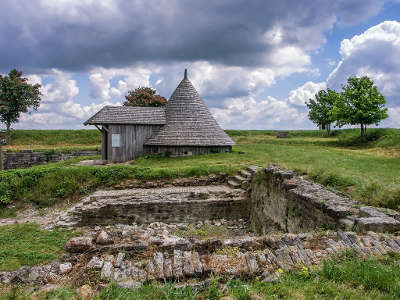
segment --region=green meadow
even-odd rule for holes
[[[101,186],[111,186],[121,180],[128,179],[148,180],[161,178],[168,179],[191,176],[198,176],[222,172],[232,175],[240,169],[251,165],[266,166],[272,163],[291,169],[308,178],[331,188],[336,189],[365,204],[399,209],[400,203],[400,129],[368,129],[367,134],[368,142],[362,145],[359,141],[359,129],[333,131],[333,136],[327,137],[324,131],[291,131],[289,138],[283,139],[276,138],[277,131],[262,130],[258,131],[245,131],[227,130],[228,134],[237,142],[231,153],[227,153],[175,158],[159,156],[145,156],[133,161],[129,165],[97,166],[76,167],[72,164],[89,157],[76,158],[68,161],[39,166],[28,169],[9,170],[0,172],[0,215],[8,216],[7,204],[14,203],[20,205],[31,201],[40,206],[47,206],[68,198],[77,198]],[[53,131],[43,130],[23,130],[13,132],[13,139],[8,147],[21,148],[35,148],[34,144],[43,149],[67,150],[81,149],[85,147],[99,147],[100,135],[97,130],[57,130]]]

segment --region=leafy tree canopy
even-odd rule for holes
[[[343,86],[341,95],[335,103],[332,110],[332,114],[336,121],[337,126],[341,127],[346,124],[356,125],[360,123],[361,133],[361,141],[365,141],[365,131],[366,125],[370,125],[373,124],[378,125],[380,121],[388,117],[387,110],[384,106],[386,102],[385,98],[378,90],[371,79],[366,76],[359,78],[353,77],[348,78],[347,85]]]
[[[332,107],[333,109],[334,104],[340,96],[336,91],[329,89],[327,91],[321,90],[315,95],[315,99],[310,99],[306,104],[309,109],[309,119],[316,124],[321,126],[327,130],[328,134],[330,134],[330,123],[334,122],[334,118],[331,113]]]
[[[157,94],[156,95],[156,90],[149,87],[140,87],[133,90],[129,91],[127,96],[125,96],[126,100],[123,104],[123,105],[128,106],[135,106],[154,107],[165,106],[167,102],[167,100],[163,97]]]
[[[7,137],[8,139],[11,124],[18,122],[21,113],[26,113],[30,108],[37,110],[40,104],[41,99],[40,84],[29,84],[27,78],[22,77],[22,72],[15,69],[10,71],[9,75],[4,76],[0,75],[0,121],[6,124],[7,128]]]

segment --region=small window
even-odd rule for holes
[[[120,134],[112,134],[112,147],[120,147]]]

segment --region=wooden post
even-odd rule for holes
[[[0,144],[0,171],[3,170],[3,155],[1,141]]]

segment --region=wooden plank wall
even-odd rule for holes
[[[228,152],[232,152],[232,146],[145,146],[144,153],[147,154],[164,154],[169,153],[170,156],[187,156],[203,154],[221,153]]]
[[[107,132],[104,128],[102,131],[102,159],[107,161],[108,157],[107,153],[109,148],[107,147],[108,145],[107,136]]]
[[[111,162],[123,162],[128,161],[143,155],[143,145],[147,139],[148,139],[156,132],[160,129],[161,125],[110,125],[109,128],[108,140],[109,152],[108,160]],[[112,147],[111,142],[111,134],[120,134],[120,147]]]

